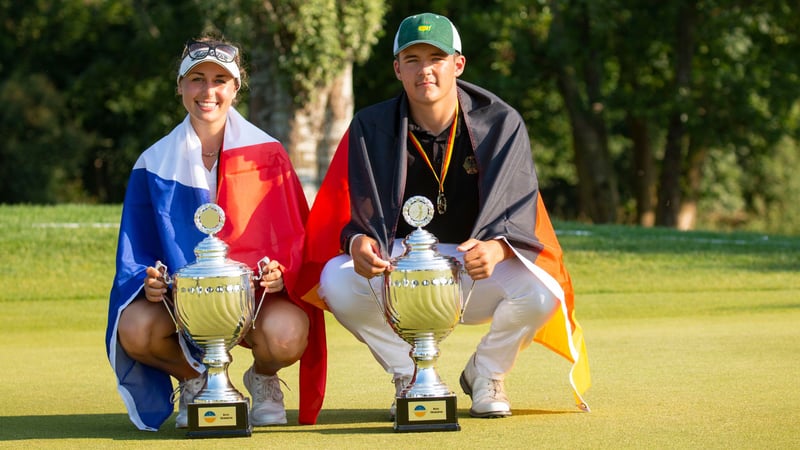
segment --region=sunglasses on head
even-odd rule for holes
[[[200,42],[192,40],[186,43],[187,56],[194,60],[202,59],[208,56],[209,54],[213,56],[218,60],[225,63],[233,62],[239,50],[234,46],[226,44],[221,44],[213,45],[206,42]]]

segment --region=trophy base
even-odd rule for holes
[[[461,431],[457,419],[456,395],[451,396],[406,398],[396,398],[396,411],[394,429],[397,432],[453,431]]]
[[[207,403],[191,403],[187,404],[188,420],[188,431],[186,436],[190,438],[248,437],[252,435],[252,426],[249,421],[248,411],[249,407],[249,400],[245,399],[244,401]]]

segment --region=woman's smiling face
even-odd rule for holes
[[[204,62],[191,69],[181,80],[179,84],[179,93],[182,97],[183,104],[190,116],[190,120],[195,128],[212,125],[224,125],[228,111],[236,96],[238,88],[235,78],[226,70],[218,64],[210,62]]]

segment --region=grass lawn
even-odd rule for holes
[[[0,357],[0,448],[336,448],[744,448],[800,448],[797,378],[800,366],[800,238],[749,234],[731,234],[556,223],[575,288],[578,319],[584,328],[594,384],[585,397],[593,412],[583,414],[574,407],[567,379],[568,363],[535,343],[523,353],[507,381],[514,416],[496,421],[468,417],[469,398],[458,389],[458,375],[486,327],[459,326],[442,344],[440,374],[458,395],[460,432],[394,434],[387,415],[394,387],[367,351],[326,313],[329,349],[328,395],[317,425],[297,426],[297,366],[280,372],[291,390],[284,389],[289,419],[287,426],[256,428],[251,438],[190,440],[169,421],[156,433],[137,431],[127,418],[104,348],[108,292],[113,274],[119,206],[0,206]],[[234,385],[245,393],[241,377],[251,358],[244,349],[236,348],[230,372]]]

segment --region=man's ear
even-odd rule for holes
[[[396,57],[393,62],[393,66],[396,78],[399,80],[401,80],[399,68],[399,62]]]
[[[466,63],[466,58],[462,55],[458,53],[454,55],[454,60],[456,68],[455,73],[456,77],[460,76],[464,71]]]

